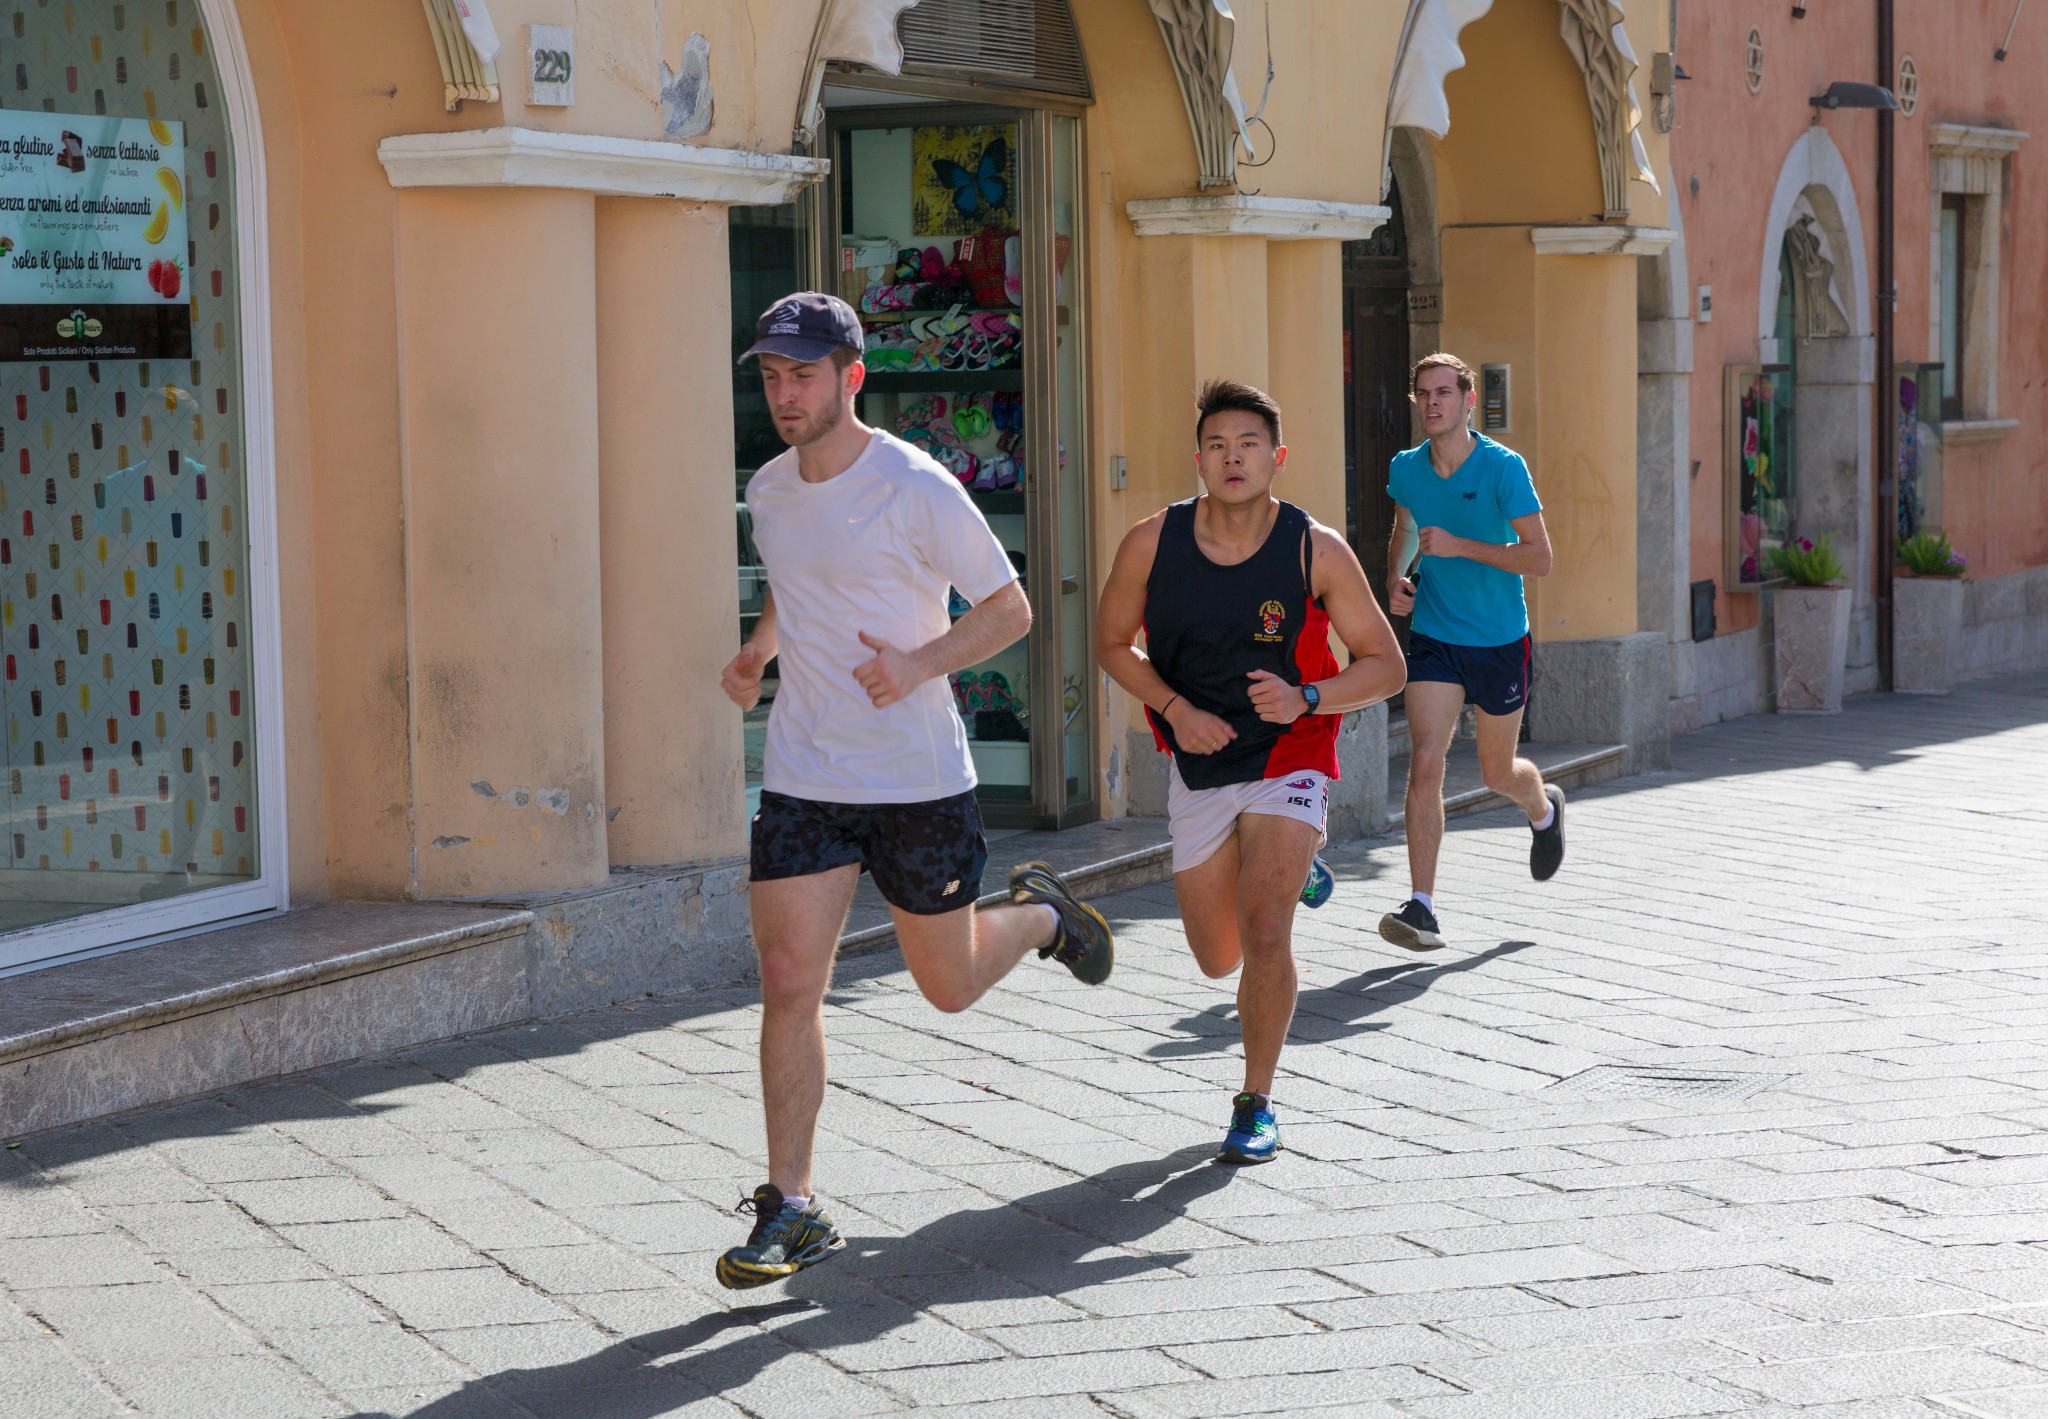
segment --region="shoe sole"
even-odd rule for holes
[[[1071,910],[1084,916],[1099,929],[1104,945],[1104,964],[1100,975],[1093,980],[1074,971],[1075,977],[1090,985],[1105,983],[1114,969],[1114,935],[1106,919],[1096,909],[1074,896],[1054,870],[1040,860],[1017,865],[1010,874],[1010,892],[1012,901],[1022,904],[1040,903],[1054,906],[1057,911]],[[1021,884],[1019,880],[1038,873],[1049,879],[1051,891]]]
[[[1562,812],[1565,805],[1565,796],[1563,790],[1555,785],[1546,785],[1546,797],[1550,797],[1557,816],[1553,826],[1561,830]],[[1531,867],[1532,879],[1540,882],[1551,880],[1562,866],[1562,852],[1560,852],[1559,861],[1547,871],[1539,871],[1534,860],[1532,846],[1532,856]]]
[[[836,1235],[829,1240],[815,1244],[790,1261],[770,1266],[754,1265],[736,1262],[728,1255],[720,1255],[715,1268],[717,1279],[724,1288],[734,1290],[751,1289],[785,1279],[824,1260],[845,1246],[844,1238]]]
[[[1411,951],[1430,951],[1441,949],[1445,944],[1444,939],[1435,934],[1421,931],[1389,913],[1380,920],[1379,933],[1382,938],[1390,943]]]
[[[1233,1148],[1226,1148],[1219,1153],[1215,1162],[1223,1165],[1234,1166],[1254,1166],[1273,1161],[1279,1156],[1280,1150],[1276,1147],[1274,1151],[1259,1155],[1252,1155]]]

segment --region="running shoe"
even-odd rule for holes
[[[1077,979],[1092,985],[1103,983],[1112,972],[1114,955],[1113,934],[1104,916],[1077,898],[1063,879],[1042,861],[1020,863],[1008,874],[1011,900],[1021,904],[1041,903],[1052,906],[1060,917],[1060,926],[1052,942],[1038,951],[1040,958],[1051,958],[1066,966]]]
[[[1563,791],[1554,785],[1546,785],[1544,792],[1552,804],[1553,815],[1550,827],[1539,830],[1532,825],[1532,842],[1530,858],[1530,867],[1533,878],[1538,881],[1546,881],[1553,877],[1560,867],[1564,853],[1564,840],[1562,817],[1565,798]]]
[[[1312,909],[1320,908],[1332,897],[1335,885],[1334,875],[1321,858],[1317,855],[1313,860],[1300,897],[1302,904]]]
[[[715,1266],[718,1281],[727,1289],[749,1289],[787,1278],[823,1259],[846,1245],[835,1224],[815,1201],[803,1210],[786,1202],[779,1190],[765,1182],[735,1210],[755,1212],[756,1220],[746,1244],[726,1251]]]
[[[1258,1094],[1240,1093],[1234,1097],[1232,1119],[1217,1160],[1227,1164],[1256,1164],[1272,1160],[1281,1149],[1278,1126],[1269,1101],[1262,1103]]]
[[[1379,926],[1380,935],[1390,943],[1415,951],[1439,950],[1445,943],[1439,932],[1439,925],[1432,911],[1419,900],[1411,897],[1397,912],[1383,916]]]

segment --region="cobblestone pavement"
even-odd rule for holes
[[[1279,1099],[1288,1155],[1251,1172],[1209,1166],[1237,1079],[1228,988],[1193,971],[1162,887],[1111,899],[1123,947],[1114,981],[1095,991],[1033,961],[973,1013],[943,1017],[918,1000],[890,956],[851,961],[829,1007],[834,1054],[820,1181],[852,1244],[787,1287],[735,1297],[715,1287],[710,1259],[745,1230],[728,1208],[763,1172],[748,993],[663,1000],[490,1034],[29,1139],[0,1159],[0,1414],[556,1416],[854,1416],[913,1407],[935,1414],[1163,1418],[1273,1412],[1476,1419],[2048,1414],[2048,1006],[2048,676],[1975,685],[1946,702],[1865,699],[1836,719],[1749,719],[1682,739],[1674,770],[1586,791],[1570,805],[1567,869],[1544,888],[1526,879],[1526,829],[1498,812],[1453,825],[1441,905],[1453,948],[1430,959],[1395,955],[1372,931],[1406,882],[1397,840],[1339,849],[1337,900],[1299,922],[1305,986]]]

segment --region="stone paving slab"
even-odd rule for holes
[[[1238,1078],[1231,987],[1194,972],[1164,883],[1105,900],[1119,933],[1118,974],[1098,991],[1031,961],[971,1013],[943,1016],[918,1000],[891,954],[845,961],[828,1004],[834,1073],[820,1136],[820,1182],[850,1246],[788,1285],[740,1295],[718,1289],[709,1262],[746,1224],[727,1210],[762,1172],[751,993],[708,991],[495,1031],[20,1140],[0,1161],[0,1419],[88,1415],[817,1418],[911,1411],[968,1419],[1170,1418],[1248,1414],[1625,1419],[1731,1415],[1887,1419],[2048,1414],[2048,924],[2048,676],[1973,684],[1946,701],[1862,699],[1836,718],[1739,720],[1677,741],[1673,769],[1573,793],[1565,874],[1540,888],[1526,878],[1527,831],[1508,809],[1453,824],[1439,901],[1451,947],[1434,957],[1396,956],[1373,932],[1406,885],[1397,839],[1339,847],[1337,899],[1298,924],[1303,993],[1278,1096],[1289,1153],[1269,1167],[1236,1173],[1208,1163]],[[1760,1077],[1746,1098],[1556,1088],[1599,1066]]]

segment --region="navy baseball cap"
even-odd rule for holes
[[[837,348],[847,348],[859,355],[864,346],[864,334],[857,314],[847,302],[830,295],[814,292],[801,292],[778,301],[757,319],[755,343],[740,357],[740,362],[761,354],[773,354],[810,364],[827,358]]]

